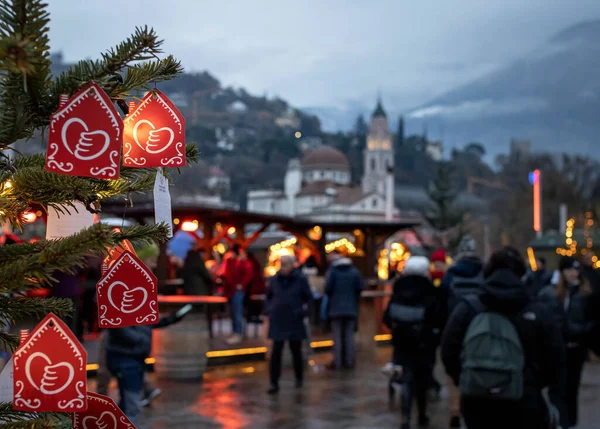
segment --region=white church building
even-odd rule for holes
[[[323,222],[347,222],[392,221],[398,212],[394,205],[394,156],[392,138],[385,112],[380,101],[373,113],[367,139],[367,147],[364,153],[364,175],[362,179],[362,186],[351,186],[351,169],[347,158],[341,151],[329,146],[324,146],[311,150],[300,160],[296,159],[290,160],[284,180],[284,190],[266,189],[249,191],[247,201],[247,210],[252,212],[300,217]]]

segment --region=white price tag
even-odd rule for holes
[[[168,180],[160,170],[158,170],[156,178],[154,188],[155,221],[157,224],[163,222],[167,224],[169,228],[169,238],[173,236],[171,200]]]
[[[13,361],[12,356],[4,367],[0,375],[0,403],[13,401]]]
[[[94,223],[94,214],[89,212],[81,202],[74,202],[75,208],[68,206],[64,206],[62,214],[51,207],[48,208],[48,213],[46,239],[57,239],[73,235],[93,225]]]

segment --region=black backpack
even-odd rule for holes
[[[392,322],[392,328],[394,337],[401,338],[403,343],[407,345],[416,346],[422,345],[423,341],[425,314],[425,307],[407,305],[395,303],[391,303],[388,310],[390,318]]]

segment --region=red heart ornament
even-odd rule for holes
[[[87,392],[88,408],[85,412],[78,412],[73,414],[71,418],[73,429],[135,429],[135,427],[127,417],[122,412],[111,398],[91,392]]]
[[[124,122],[123,157],[123,164],[132,167],[180,167],[186,165],[185,150],[185,119],[172,102],[160,90],[154,90],[146,94],[140,104],[136,107],[134,102],[130,102],[130,111]]]
[[[37,326],[31,333],[22,335],[21,344],[13,356],[14,372],[14,389],[13,408],[17,410],[41,412],[66,412],[83,411],[87,409],[87,403],[85,394],[87,386],[87,375],[86,371],[87,355],[85,350],[65,324],[54,314],[50,313]]]
[[[115,179],[119,178],[120,156],[123,134],[123,124],[110,98],[99,86],[91,82],[69,99],[63,98],[58,110],[51,117],[49,133],[49,137],[45,168],[49,171],[61,174],[89,177],[103,179]]]
[[[99,326],[105,328],[111,328],[152,324],[156,324],[159,319],[157,309],[157,279],[152,273],[134,253],[124,250],[108,270],[105,275],[97,284],[97,299],[99,319]]]

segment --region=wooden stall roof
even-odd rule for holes
[[[384,221],[373,221],[363,222],[359,221],[345,222],[338,221],[330,222],[316,221],[299,217],[295,217],[249,212],[201,205],[173,204],[173,216],[182,220],[187,219],[197,219],[201,221],[205,220],[225,224],[243,223],[248,224],[280,224],[283,229],[289,228],[294,229],[304,228],[308,229],[317,225],[332,232],[351,232],[356,229],[366,229],[383,232],[396,231],[419,226],[420,222],[413,220],[402,221],[396,220],[390,222]],[[140,219],[154,216],[154,209],[153,202],[136,202],[133,207],[128,207],[125,213],[127,218],[135,218]],[[103,213],[122,217],[124,212],[123,202],[106,202],[102,204]]]

